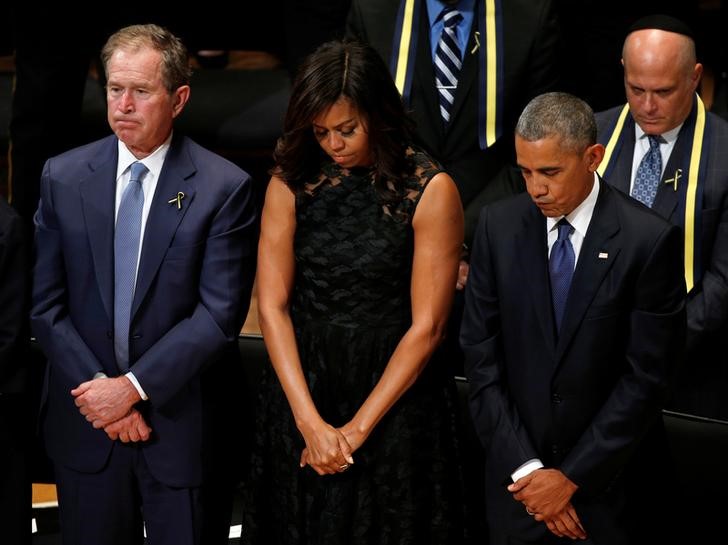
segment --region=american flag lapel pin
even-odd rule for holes
[[[606,252],[599,252],[598,257],[600,259],[606,260],[608,257],[608,253]]]

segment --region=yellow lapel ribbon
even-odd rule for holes
[[[684,213],[684,262],[686,287],[688,292],[694,287],[695,277],[694,263],[696,230],[695,229],[695,219],[697,202],[696,198],[698,187],[700,166],[705,129],[706,114],[704,105],[700,97],[696,94],[696,105],[697,109],[691,150]],[[622,133],[629,110],[629,105],[625,104],[620,113],[615,126],[606,146],[604,158],[597,171],[602,177],[609,166],[613,153]],[[678,180],[674,180],[675,188]]]

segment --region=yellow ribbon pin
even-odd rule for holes
[[[173,204],[176,202],[178,210],[179,209],[181,209],[181,202],[184,197],[185,199],[185,194],[182,192],[178,192],[177,195],[168,201],[168,204]]]
[[[665,180],[664,183],[668,184],[672,183],[673,185],[673,190],[677,192],[677,185],[679,180],[682,176],[682,169],[678,168],[675,173],[675,175],[671,178]]]

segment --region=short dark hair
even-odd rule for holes
[[[279,138],[274,154],[275,166],[271,173],[279,176],[294,190],[299,190],[318,173],[323,152],[314,136],[312,128],[313,120],[342,97],[349,99],[361,116],[366,126],[375,169],[375,184],[378,194],[390,203],[397,193],[398,180],[406,170],[405,151],[411,136],[410,120],[406,114],[400,95],[384,62],[376,51],[368,45],[357,41],[337,40],[323,44],[304,60],[293,83],[289,102],[283,125],[283,135]]]

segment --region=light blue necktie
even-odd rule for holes
[[[661,177],[662,167],[662,159],[660,151],[660,144],[662,141],[662,137],[658,135],[648,135],[650,149],[645,154],[640,163],[637,170],[634,182],[631,196],[635,198],[650,208],[654,201]]]
[[[441,116],[446,125],[450,122],[450,112],[453,103],[459,75],[462,65],[461,54],[456,35],[456,27],[464,17],[456,10],[447,6],[443,10],[443,20],[444,26],[435,53],[435,68],[436,86],[438,91]]]
[[[549,266],[553,307],[557,333],[560,329],[575,265],[575,257],[574,250],[569,237],[574,229],[566,219],[562,218],[558,223],[558,237],[551,250]]]
[[[142,179],[148,171],[147,167],[139,162],[133,162],[130,168],[130,182],[124,191],[118,211],[114,240],[115,285],[114,302],[114,345],[117,364],[122,372],[129,368],[129,332],[131,308],[134,294],[138,254],[140,239],[142,212],[144,201],[144,195],[141,184]]]

